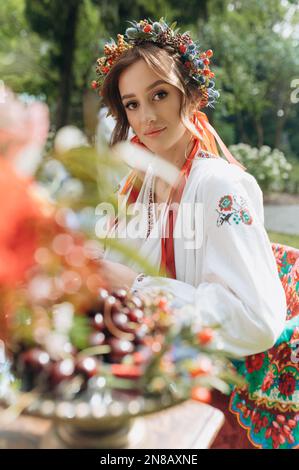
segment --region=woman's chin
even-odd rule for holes
[[[150,142],[148,138],[145,144],[148,148],[155,152],[161,151],[161,152],[165,151],[172,146],[171,145],[166,139],[158,139],[154,141],[152,139]]]

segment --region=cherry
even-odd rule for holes
[[[75,364],[73,359],[69,358],[59,361],[56,362],[51,365],[50,372],[50,382],[52,386],[56,386],[62,382],[62,381],[69,380],[73,377],[75,369]]]
[[[134,333],[135,331],[135,329],[131,327],[130,327],[127,315],[126,315],[123,313],[118,313],[113,315],[113,321],[116,326],[120,329],[125,332]]]
[[[104,304],[107,299],[109,296],[108,290],[101,288],[98,293],[98,310],[101,311],[103,310]]]
[[[113,358],[121,358],[127,354],[131,354],[134,350],[134,345],[129,341],[121,339],[115,338],[110,338],[109,343],[111,347],[111,351]]]
[[[103,299],[109,296],[109,292],[105,289],[104,288],[100,288],[98,292],[98,299]]]
[[[94,376],[98,373],[99,368],[99,364],[97,360],[93,357],[84,357],[77,360],[76,365],[76,372],[81,373],[87,378],[90,378]]]
[[[103,315],[102,314],[98,312],[99,313],[96,313],[92,321],[92,327],[97,330],[99,331],[103,331],[105,327]]]
[[[95,306],[87,311],[87,315],[92,318],[93,317],[98,313],[102,312],[104,307],[104,304],[109,295],[108,291],[105,289],[101,288],[98,292],[98,296],[97,298],[98,300]]]
[[[107,298],[105,302],[105,306],[108,306],[106,307],[110,308],[111,313],[116,313],[122,310],[122,305],[120,301],[113,296],[112,295],[108,297]],[[105,309],[105,307],[103,308]]]
[[[112,295],[115,297],[119,300],[123,302],[126,300],[127,296],[127,291],[124,289],[118,289],[114,291],[113,290]]]
[[[37,348],[32,348],[21,354],[20,358],[20,362],[24,364],[25,368],[29,368],[34,371],[38,372],[42,370],[49,364],[50,360],[49,354],[45,351],[41,349]]]
[[[121,308],[121,313],[122,313],[128,316],[130,312],[130,309],[128,307],[124,306]]]
[[[45,372],[47,374],[50,362],[50,358],[48,353],[39,348],[32,348],[20,354],[20,355],[16,364],[16,371],[22,378],[22,389],[25,391],[30,391],[34,387],[38,385],[40,386]]]
[[[93,332],[89,337],[89,342],[90,346],[94,347],[95,346],[100,346],[104,344],[105,340],[105,336],[103,332]]]
[[[133,305],[138,308],[141,309],[143,306],[143,302],[138,296],[134,295],[133,295],[130,300]]]
[[[143,311],[139,308],[134,308],[136,309],[129,310],[129,311],[128,315],[131,321],[136,322],[140,322],[142,319],[144,315]]]

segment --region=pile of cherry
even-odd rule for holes
[[[157,344],[162,343],[166,325],[159,324],[160,313],[168,313],[168,307],[166,299],[162,297],[156,302],[151,314],[146,316],[147,307],[144,299],[123,289],[116,290],[111,293],[101,288],[96,305],[86,313],[88,328],[87,348],[81,351],[72,344],[68,345],[68,353],[65,357],[54,360],[50,355],[47,350],[39,345],[29,346],[20,345],[13,358],[13,369],[15,376],[20,379],[24,391],[35,389],[45,393],[49,392],[59,395],[63,395],[64,389],[71,385],[80,393],[86,389],[90,379],[101,376],[101,369],[108,366],[114,376],[122,379],[135,380],[141,377],[145,366],[152,356],[153,350],[157,349]]]

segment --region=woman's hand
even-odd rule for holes
[[[139,273],[126,266],[120,263],[114,262],[108,260],[102,259],[101,262],[103,270],[103,276],[107,283],[109,289],[114,289],[123,288],[127,289],[131,288],[135,279],[138,274]]]

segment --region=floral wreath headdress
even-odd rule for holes
[[[108,73],[123,53],[137,45],[147,42],[151,42],[160,46],[170,46],[179,54],[180,58],[190,77],[195,80],[201,92],[200,109],[208,106],[213,107],[213,105],[219,97],[219,92],[214,88],[215,84],[213,80],[215,74],[209,69],[210,59],[213,55],[213,51],[210,49],[204,52],[200,51],[198,43],[192,40],[189,32],[180,34],[176,28],[176,22],[169,26],[162,17],[158,22],[148,19],[130,22],[131,27],[127,28],[124,35],[117,34],[117,44],[113,39],[104,45],[104,55],[97,60],[97,66],[96,71],[98,78],[92,82],[92,87],[99,90],[101,96],[101,88]]]

